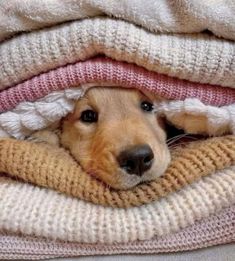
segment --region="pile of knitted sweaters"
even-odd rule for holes
[[[188,250],[234,242],[235,238],[235,44],[235,1],[169,0],[131,0],[114,1],[95,0],[69,1],[3,0],[0,4],[0,259],[39,259],[88,255],[131,253],[158,253]],[[107,187],[83,171],[75,160],[63,149],[28,141],[27,137],[36,131],[53,127],[74,108],[75,101],[83,96],[88,89],[95,86],[108,86],[138,89],[165,98],[156,103],[156,113],[166,117],[170,123],[190,134],[206,134],[209,138],[199,141],[193,141],[184,147],[172,150],[172,160],[166,172],[161,178],[126,191],[116,191]],[[204,124],[197,124],[199,120]]]

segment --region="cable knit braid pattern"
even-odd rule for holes
[[[67,242],[56,240],[52,240],[39,237],[27,236],[5,233],[0,234],[0,259],[43,259],[47,258],[85,256],[90,255],[98,255],[129,254],[136,254],[165,253],[191,250],[221,244],[231,243],[235,241],[235,228],[234,224],[235,216],[235,206],[233,205],[216,214],[209,217],[196,222],[196,223],[181,230],[179,232],[159,237],[155,237],[151,240],[136,241],[122,244],[121,243],[107,244],[91,244]]]
[[[51,128],[53,124],[60,121],[62,117],[73,111],[75,105],[75,101],[83,96],[86,90],[92,86],[97,84],[86,84],[78,88],[71,88],[59,91],[55,91],[36,101],[32,102],[23,102],[18,104],[15,109],[0,114],[0,137],[13,137],[19,139],[24,139],[35,131],[49,127]],[[197,99],[190,98],[183,101],[164,101],[155,103],[155,113],[164,116],[173,124],[191,134],[206,134],[210,136],[216,136],[228,133],[235,134],[235,103],[230,105],[219,107],[205,105]],[[198,124],[191,124],[195,117],[203,117],[204,120],[205,130],[201,131]]]
[[[101,84],[114,85],[130,88],[136,88],[142,91],[148,91],[166,99],[177,100],[184,100],[187,98],[197,98],[205,104],[217,106],[229,105],[235,102],[235,91],[234,89],[212,85],[196,83],[175,78],[149,71],[141,67],[131,64],[120,62],[107,58],[103,58],[99,57],[58,68],[34,77],[22,83],[12,87],[4,91],[0,92],[0,112],[2,112],[13,109],[20,103],[27,101],[33,102],[53,92],[89,83],[96,83],[97,86]]]
[[[172,160],[168,168],[163,176],[149,183],[141,184],[134,188],[129,190],[113,190],[84,172],[75,160],[67,153],[62,149],[52,147],[47,145],[35,144],[25,141],[19,141],[12,139],[4,139],[0,140],[0,172],[8,173],[9,175],[37,185],[53,189],[66,194],[100,205],[124,208],[134,206],[139,206],[143,204],[151,202],[172,192],[178,190],[203,176],[213,173],[214,171],[223,169],[232,165],[235,163],[235,136],[226,136],[204,140],[206,141],[193,142],[184,148],[179,148],[172,152]]]
[[[61,91],[53,92],[42,98],[34,102],[23,102],[19,104],[16,108],[10,111],[0,114],[0,137],[7,137],[11,136],[20,139],[24,139],[35,131],[45,128],[61,120],[61,118],[65,116],[74,109],[75,101],[83,96],[84,90],[80,88],[72,88]]]
[[[1,90],[19,83],[41,73],[69,64],[84,60],[101,54],[119,61],[123,61],[141,66],[148,70],[195,82],[212,84],[235,88],[235,82],[234,76],[235,70],[235,46],[234,42],[221,39],[205,34],[155,34],[137,26],[124,21],[107,18],[94,18],[71,22],[17,36],[4,42],[0,46],[0,88]]]
[[[176,232],[208,216],[219,212],[223,209],[232,205],[235,203],[235,168],[234,166],[205,177],[203,177],[198,181],[181,189],[180,191],[171,193],[167,196],[151,203],[142,206],[124,209],[105,207],[65,196],[54,191],[43,188],[36,187],[27,183],[23,183],[4,178],[1,178],[0,185],[0,231],[16,233],[20,233],[24,235],[32,235],[55,239],[65,240],[70,242],[91,243],[123,243],[132,242],[136,240],[149,240],[156,236],[161,236]]]

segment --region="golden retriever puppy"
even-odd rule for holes
[[[136,90],[120,88],[91,88],[83,98],[77,101],[74,111],[65,118],[62,123],[62,129],[60,137],[60,142],[62,146],[68,149],[73,156],[79,163],[86,172],[114,188],[119,189],[128,189],[142,182],[153,180],[163,174],[169,164],[170,158],[170,154],[166,142],[166,135],[159,121],[153,111],[153,102],[148,97]]]
[[[166,169],[170,161],[170,155],[168,147],[166,143],[166,134],[161,120],[157,118],[153,111],[153,100],[136,90],[120,88],[100,88],[90,88],[83,98],[79,99],[76,103],[74,111],[61,121],[61,130],[52,131],[46,130],[42,130],[34,133],[27,139],[36,142],[45,142],[52,145],[61,146],[69,150],[72,155],[86,172],[100,180],[111,187],[118,189],[128,189],[142,182],[153,180],[162,175]]]

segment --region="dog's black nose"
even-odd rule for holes
[[[118,155],[118,160],[120,167],[124,169],[128,174],[132,174],[136,175],[141,176],[145,173],[144,172],[151,168],[153,162],[154,156],[153,152],[149,145],[145,144],[143,145],[137,145],[130,148],[120,153],[119,157]]]

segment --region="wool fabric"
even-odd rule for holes
[[[131,64],[120,62],[107,58],[93,58],[83,62],[79,62],[52,70],[46,73],[43,73],[4,91],[0,92],[0,113],[15,108],[20,102],[30,101],[32,102],[49,94],[54,91],[60,90],[89,83],[95,83],[98,85],[102,83],[130,88],[136,88],[142,91],[148,91],[166,99],[180,100],[184,100],[187,98],[197,98],[205,104],[217,106],[229,105],[230,104],[235,103],[235,90],[230,88],[222,88],[219,86],[196,83],[191,82],[148,71],[141,67]]]
[[[172,152],[172,161],[163,176],[151,182],[145,184],[141,184],[129,190],[114,190],[104,185],[104,184],[83,171],[79,165],[68,153],[61,149],[46,145],[33,143],[25,141],[19,141],[12,139],[4,139],[0,140],[0,172],[6,173],[10,176],[41,186],[53,189],[66,194],[100,205],[127,208],[125,207],[137,206],[154,201],[174,191],[178,190],[203,176],[210,174],[216,170],[220,170],[235,164],[235,136],[229,136],[213,138],[203,141],[193,142],[189,145]]]
[[[233,0],[208,1],[198,0],[177,0],[170,2],[167,0],[149,0],[144,3],[144,9],[142,0],[123,0],[119,1],[111,0],[107,1],[103,0],[82,0],[78,1],[70,0],[63,1],[57,0],[40,0],[40,3],[36,0],[20,0],[11,0],[10,3],[6,0],[1,0],[0,5],[0,40],[15,34],[16,32],[28,31],[39,28],[45,27],[72,20],[104,15],[123,19],[140,25],[145,28],[154,32],[163,32],[167,33],[171,32],[184,33],[201,32],[207,28],[217,36],[235,40],[235,5]]]
[[[136,240],[145,240],[150,239],[156,236],[162,236],[179,230],[193,224],[198,220],[219,212],[224,208],[228,207],[235,204],[235,168],[234,166],[205,177],[194,183],[157,201],[138,207],[125,209],[105,207],[61,195],[54,191],[33,186],[29,184],[11,180],[1,177],[0,184],[0,231],[39,236],[54,239],[58,239],[72,242],[91,243],[123,243],[132,242]]]
[[[129,62],[144,67],[148,70],[196,82],[214,84],[235,88],[235,80],[234,76],[235,70],[235,44],[234,42],[216,38],[212,36],[200,34],[194,35],[187,34],[183,35],[171,34],[154,34],[127,22],[106,18],[93,18],[68,23],[42,30],[20,35],[4,42],[0,46],[0,89],[2,90],[41,73],[60,67],[69,63],[73,63],[93,57],[99,54],[103,54],[116,60]]]
[[[5,233],[0,233],[0,259],[40,259],[62,257],[66,257],[103,255],[124,254],[136,254],[165,253],[182,251],[208,247],[215,245],[230,243],[235,241],[235,227],[234,223],[235,217],[235,206],[233,205],[225,209],[214,215],[210,215],[209,217],[196,222],[192,225],[175,233],[160,237],[155,237],[151,240],[137,241],[121,244],[122,243],[106,244],[93,244],[77,243],[46,239],[45,238]]]
[[[58,123],[61,119],[74,109],[75,101],[83,96],[86,90],[93,86],[98,85],[90,83],[83,85],[79,88],[71,88],[53,92],[34,102],[23,102],[17,105],[15,109],[0,114],[0,137],[14,137],[18,139],[24,139],[35,131],[50,127],[54,123]],[[171,123],[183,129],[187,132],[193,134],[205,134],[213,136],[216,136],[229,133],[235,134],[235,103],[227,106],[217,107],[205,105],[196,99],[187,99],[183,101],[165,101],[155,103],[156,113],[157,114],[165,116]],[[191,124],[195,119],[195,117],[203,117],[203,124],[205,124],[205,131],[200,129],[201,124]],[[99,86],[104,84],[97,83]]]

